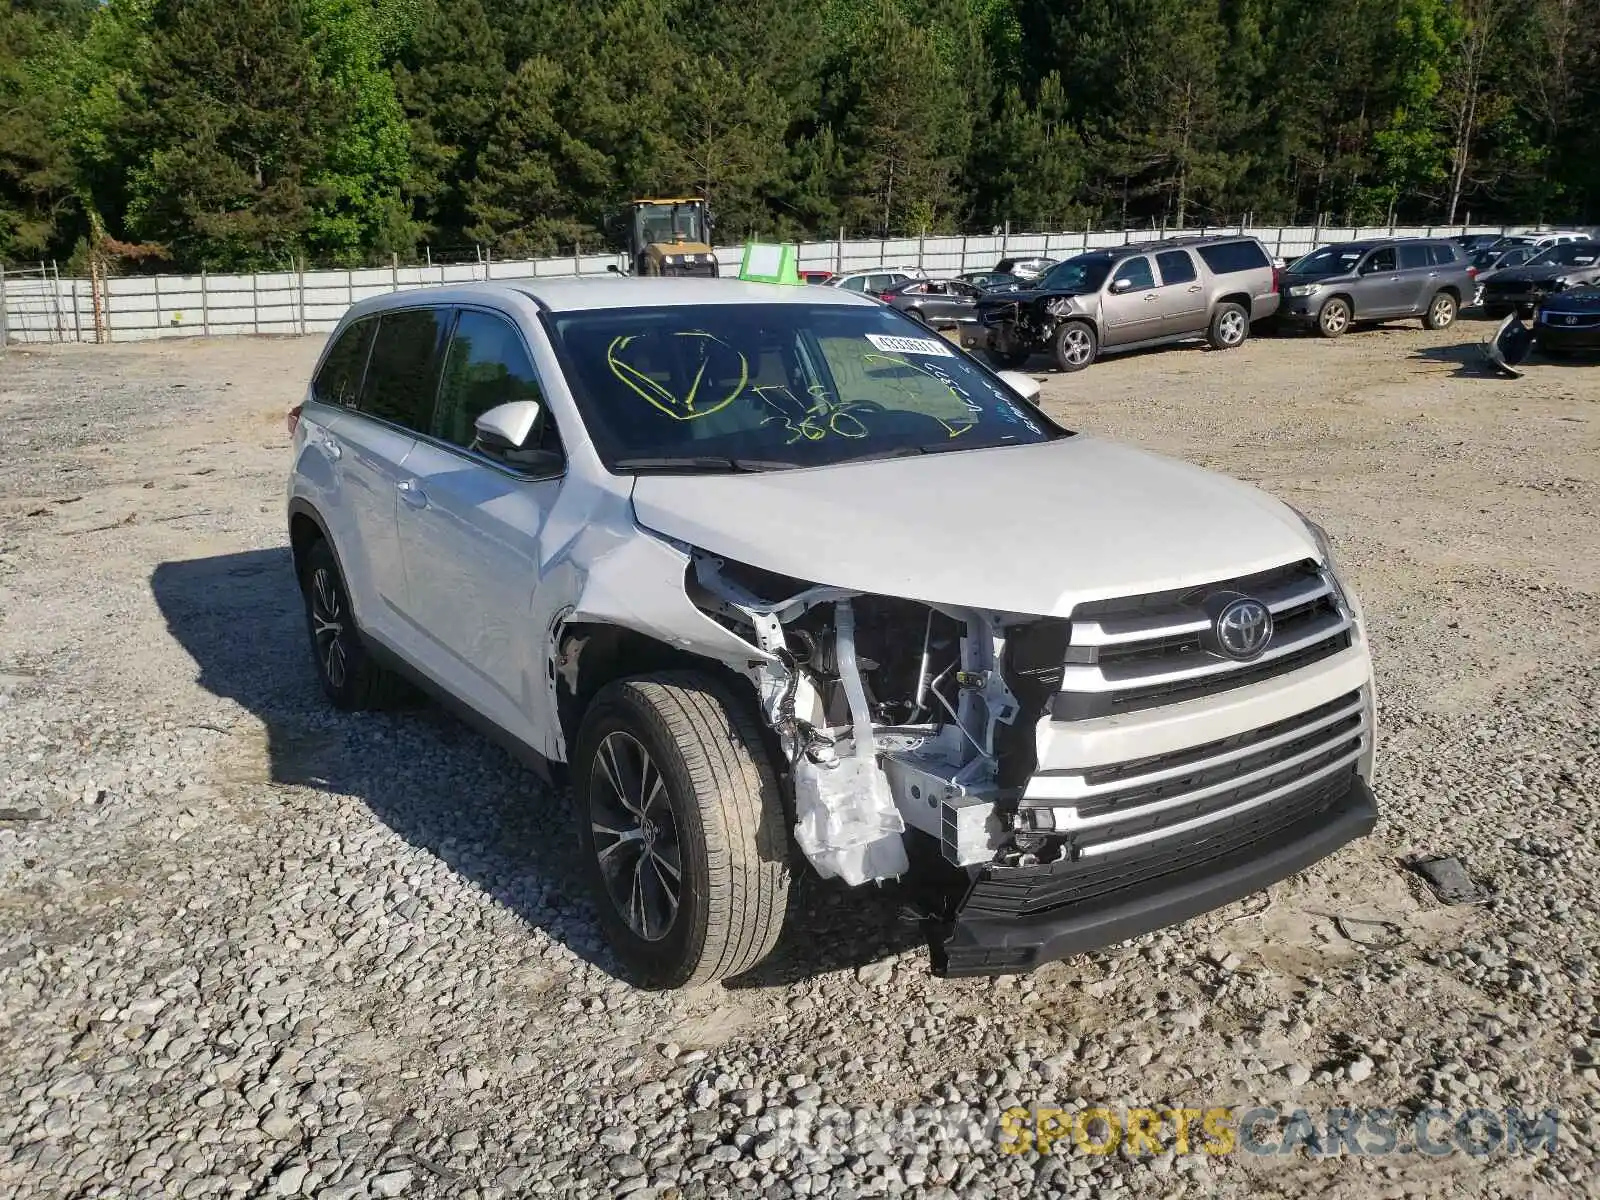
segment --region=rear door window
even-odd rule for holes
[[[376,318],[366,318],[353,323],[341,332],[326,357],[313,383],[312,392],[315,399],[322,403],[347,407],[356,405],[374,335],[378,322]]]
[[[1398,255],[1399,269],[1404,270],[1420,269],[1432,265],[1428,246],[1420,244],[1404,244],[1398,247]]]
[[[1197,275],[1193,261],[1188,252],[1180,250],[1160,253],[1155,257],[1161,275],[1162,285],[1167,286],[1191,282],[1196,279]]]
[[[417,432],[428,427],[437,388],[439,351],[442,329],[449,314],[448,309],[422,308],[383,313],[379,321],[359,405],[361,412]]]
[[[1458,261],[1455,248],[1447,244],[1434,244],[1428,247],[1433,265],[1444,266],[1455,265]]]
[[[1261,246],[1253,240],[1243,240],[1198,247],[1198,253],[1212,272],[1219,275],[1270,267],[1271,263]]]
[[[476,419],[495,407],[520,400],[541,403],[540,423],[527,446],[519,450],[499,452],[490,455],[514,467],[550,464],[548,459],[538,459],[537,451],[559,450],[559,443],[538,378],[521,336],[515,326],[499,315],[472,310],[462,310],[447,345],[432,435],[461,448],[476,448]]]

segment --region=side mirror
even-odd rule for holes
[[[1030,403],[1034,402],[1042,387],[1037,380],[1026,374],[1012,370],[1002,370],[997,373],[999,378]]]
[[[488,452],[504,452],[522,449],[536,427],[542,408],[537,401],[525,400],[503,404],[489,410],[478,417],[475,423],[476,439],[480,448]]]
[[[1126,278],[1118,278],[1112,282],[1110,290],[1115,294],[1122,294],[1132,290],[1134,284],[1132,279]]]

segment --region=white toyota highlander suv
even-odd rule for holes
[[[777,943],[795,866],[855,884],[898,879],[925,924],[936,970],[950,974],[1009,973],[1179,921],[1267,886],[1373,829],[1373,689],[1359,606],[1335,575],[1325,534],[1297,512],[1243,482],[1058,427],[1032,404],[1032,379],[990,369],[889,307],[847,291],[714,280],[508,281],[390,295],[354,305],[330,339],[293,426],[288,525],[321,686],[338,707],[378,705],[400,677],[441,696],[555,780],[570,779],[576,839],[604,929],[625,971],[647,986],[693,985],[747,971]]]

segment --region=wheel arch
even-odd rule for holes
[[[1217,297],[1212,307],[1212,314],[1213,318],[1222,306],[1228,304],[1235,304],[1243,309],[1248,320],[1255,320],[1253,297],[1247,293],[1242,292],[1231,292]]]
[[[569,764],[583,718],[598,693],[608,684],[624,678],[670,671],[700,671],[724,683],[734,694],[750,702],[763,731],[772,734],[755,703],[757,699],[753,683],[724,662],[669,643],[647,633],[606,622],[580,620],[563,623],[557,634],[553,664],[557,719]],[[769,741],[769,751],[777,745],[774,734]]]
[[[309,501],[300,497],[294,497],[288,504],[288,531],[296,578],[300,577],[304,568],[305,556],[314,542],[320,540],[327,543],[342,576],[346,578],[339,552],[323,517]]]

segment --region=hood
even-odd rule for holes
[[[1543,306],[1546,311],[1569,311],[1592,312],[1600,311],[1600,286],[1589,285],[1568,289],[1553,295],[1545,301]]]
[[[1584,267],[1543,264],[1535,267],[1519,266],[1501,269],[1494,271],[1494,277],[1497,282],[1548,282],[1557,278],[1587,271],[1589,268]]]
[[[1313,539],[1293,510],[1246,483],[1128,447],[1081,435],[1036,445],[938,454],[876,462],[737,475],[638,476],[632,493],[636,517],[643,527],[718,555],[804,581],[917,601],[1020,614],[1066,616],[1082,602],[1175,589],[1241,576],[1318,555]]]

